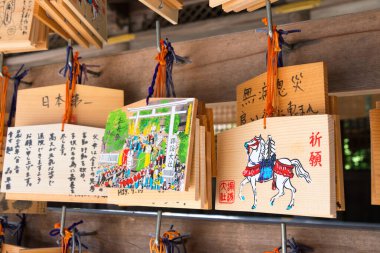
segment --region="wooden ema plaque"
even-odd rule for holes
[[[334,139],[334,122],[332,116],[324,115],[314,115],[312,116],[267,118],[267,128],[263,129],[263,120],[258,120],[222,133],[218,135],[217,151],[218,167],[216,190],[216,210],[242,211],[281,214],[332,218],[336,218],[336,197]]]
[[[207,137],[206,126],[200,126],[200,121],[198,118],[196,121],[193,156],[192,167],[190,171],[190,185],[187,191],[180,192],[176,191],[151,191],[124,189],[115,189],[107,188],[108,198],[109,203],[116,204],[122,206],[147,206],[171,208],[206,209],[208,210],[212,208],[212,185],[211,187],[212,166],[207,163],[206,159],[207,151],[207,147],[211,147],[211,138]]]
[[[22,126],[39,124],[60,123],[64,110],[64,101],[65,85],[56,85],[52,86],[20,90],[18,96],[17,109],[15,121],[16,126]],[[98,127],[104,127],[109,112],[124,105],[124,95],[122,90],[118,90],[95,87],[83,85],[77,85],[77,92],[73,101],[73,115],[76,122],[80,124]],[[107,199],[99,196],[58,195],[52,192],[48,194],[31,194],[7,193],[5,198],[13,200],[42,201],[73,202],[88,203],[106,203]]]
[[[344,173],[342,153],[341,131],[340,122],[340,118],[338,104],[338,98],[334,96],[329,96],[329,113],[333,116],[334,120],[334,130],[335,146],[335,150],[336,184],[336,191],[337,211],[345,211],[345,201],[344,178]]]
[[[2,47],[4,42],[7,42],[11,44],[21,43],[26,43],[30,39],[33,16],[34,0],[22,1],[8,1],[2,0],[0,3],[2,15],[0,17],[1,24],[0,35]]]
[[[226,12],[239,12],[245,10],[249,12],[251,12],[266,6],[266,0],[210,0],[209,3],[210,7],[214,8],[220,5],[222,5],[223,10]],[[273,3],[279,1],[277,0],[272,0],[269,2]]]
[[[48,35],[49,29],[42,23],[33,16],[35,4],[35,0],[21,1],[10,1],[0,0],[0,12],[1,10],[0,21],[1,26],[0,33],[0,51],[4,53],[12,53],[33,51],[40,50],[46,50],[48,43]]]
[[[37,88],[25,89],[18,91],[17,108],[15,123],[16,126],[22,126],[40,124],[44,124],[61,123],[65,108],[65,94],[66,86],[63,84]],[[103,88],[86,85],[76,85],[76,93],[73,98],[73,114],[72,119],[75,124],[97,127],[104,127],[109,113],[113,110],[124,105],[124,94],[122,90]]]
[[[101,199],[99,201],[103,203],[105,194],[101,188],[95,188],[94,184],[95,180],[97,163],[100,152],[103,133],[104,129],[71,125],[67,124],[63,133],[61,130],[61,124],[52,124],[50,125],[44,125],[17,127],[8,128],[7,139],[6,143],[3,174],[1,187],[1,191],[7,193],[21,194],[16,199],[24,199],[23,195],[33,194],[42,196],[46,194],[54,197],[48,201],[59,201],[53,195],[90,196]],[[46,199],[45,196],[37,200]]]
[[[380,205],[380,103],[376,101],[376,109],[370,110],[370,121],[371,143],[371,205]]]
[[[5,244],[2,244],[2,248],[1,252],[4,253],[61,253],[62,251],[63,250],[59,247],[49,248],[40,248],[30,249],[18,246],[7,244],[3,243]],[[88,253],[90,252],[86,250],[82,251],[84,250],[80,251],[84,253]],[[75,252],[78,252],[78,250],[75,250]]]
[[[58,2],[61,2],[60,5],[65,4],[65,9],[69,9],[74,14],[75,14],[82,24],[87,27],[90,31],[97,38],[93,38],[102,42],[106,42],[108,37],[107,30],[107,0],[94,0],[89,3],[88,1],[68,0],[63,0],[58,0]],[[52,1],[57,1],[55,0],[49,0]]]
[[[61,12],[57,10],[51,2],[52,1],[46,0],[38,0],[38,3],[41,8],[45,10],[49,17],[50,17],[65,31],[66,31],[70,38],[77,42],[79,45],[85,48],[88,48],[90,44],[89,43],[76,29],[66,18]]]
[[[278,100],[278,116],[292,116],[305,115],[322,114],[327,113],[328,108],[327,85],[327,73],[325,64],[322,62],[278,68],[277,96]],[[237,86],[237,124],[242,125],[263,118],[266,98],[266,78],[267,74],[264,73]]]
[[[183,0],[139,0],[139,1],[158,14],[174,25],[178,24],[178,22],[179,10],[183,8]]]
[[[39,6],[38,1],[35,2],[34,13],[34,17],[37,19],[46,26],[50,28],[51,30],[52,31],[57,34],[65,40],[66,40],[70,39],[70,35],[54,20],[49,17],[44,9]]]
[[[156,190],[182,191],[188,188],[190,177],[191,160],[194,137],[194,129],[196,116],[197,100],[193,98],[163,98],[159,99],[151,99],[148,106],[145,99],[111,112],[108,118],[104,135],[104,141],[99,162],[97,185],[115,188],[126,188]]]
[[[93,33],[87,26],[83,24],[82,20],[76,16],[76,15],[66,4],[63,0],[53,0],[49,2],[58,10],[58,11],[64,15],[66,19],[70,21],[70,22],[83,37],[91,44],[100,49],[101,49],[103,45],[101,40],[95,35]],[[83,2],[81,6],[90,5],[86,2]],[[76,0],[72,2],[79,2]],[[86,19],[83,16],[82,19]],[[96,20],[95,18],[94,21]]]
[[[327,74],[326,65],[322,62],[279,68],[277,87],[278,91],[277,95],[279,108],[279,116],[287,116],[312,115],[329,113],[334,115],[335,125],[336,172],[337,182],[337,207],[339,211],[345,211],[344,186],[341,141],[340,122],[337,105],[336,97],[327,97]],[[264,112],[266,95],[266,73],[265,73],[238,86],[237,91],[237,125],[242,125],[260,119],[264,116]]]

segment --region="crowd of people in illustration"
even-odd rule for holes
[[[136,135],[130,135],[126,140],[122,151],[118,153],[113,153],[114,157],[114,161],[103,161],[99,164],[101,169],[98,173],[96,180],[98,186],[129,189],[172,190],[178,191],[184,179],[185,165],[180,162],[177,155],[174,160],[174,177],[164,177],[166,162],[166,156],[167,134],[161,131],[157,132],[153,126],[151,133],[147,135],[142,134]]]

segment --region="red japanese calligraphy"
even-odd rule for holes
[[[321,151],[317,151],[319,152],[310,152],[310,156],[309,161],[310,165],[314,167],[319,166],[321,167],[322,166],[321,162],[322,158]]]
[[[234,203],[235,199],[235,181],[231,180],[224,180],[220,182],[219,187],[219,203],[230,204]]]
[[[320,132],[317,132],[315,135],[314,131],[310,137],[310,143],[312,147],[318,146],[319,148],[320,146],[320,140],[322,137],[323,136],[319,136]]]

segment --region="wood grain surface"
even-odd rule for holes
[[[367,90],[378,89],[379,71],[380,63],[376,55],[380,55],[380,29],[377,25],[380,21],[380,10],[372,11],[319,20],[315,20],[278,26],[282,29],[302,29],[301,33],[288,35],[286,39],[288,43],[293,44],[293,50],[284,50],[284,58],[286,66],[323,61],[329,70],[329,93],[340,95],[350,92],[363,93]],[[179,55],[191,57],[192,63],[188,65],[174,66],[173,71],[174,84],[176,85],[176,93],[184,97],[195,97],[207,103],[230,101],[236,100],[236,86],[266,71],[265,65],[266,39],[265,34],[255,32],[251,30],[190,41],[179,42],[172,44]],[[102,75],[98,78],[90,77],[89,83],[94,85],[125,90],[125,102],[129,103],[140,99],[146,96],[146,91],[151,81],[153,71],[156,63],[154,59],[157,53],[155,47],[139,50],[99,58],[85,59],[86,64],[101,64]],[[56,74],[63,64],[54,64],[40,67],[32,68],[27,80],[33,81],[33,87],[43,86],[55,83],[63,83],[64,79]]]

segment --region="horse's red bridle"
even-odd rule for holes
[[[256,141],[252,144],[250,144],[249,143],[248,148],[257,147],[259,145],[259,141],[255,136],[253,140]]]

